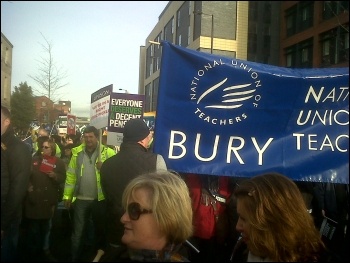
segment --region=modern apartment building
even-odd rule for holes
[[[268,1],[257,2],[243,1],[170,1],[160,15],[159,20],[152,31],[147,38],[145,45],[140,48],[139,94],[145,94],[145,111],[155,111],[156,107],[159,84],[159,80],[161,52],[161,46],[153,43],[166,40],[177,45],[204,52],[212,53],[218,55],[246,60],[249,60],[277,65],[279,61],[278,55],[279,45],[279,16],[274,15],[280,12],[280,2]]]
[[[348,1],[282,1],[281,18],[281,38],[280,61],[280,66],[296,68],[311,68],[334,67],[349,67],[349,5]]]
[[[160,15],[158,22],[145,41],[145,46],[140,46],[139,94],[145,94],[145,111],[156,111],[157,95],[158,95],[161,52],[161,47],[153,43],[166,40],[177,45],[200,51],[256,62],[284,67],[301,68],[334,67],[349,67],[349,27],[348,2],[344,1],[170,1]]]
[[[12,54],[13,46],[9,40],[7,39],[3,33],[1,33],[1,104],[5,106],[10,108],[11,88],[12,66]]]

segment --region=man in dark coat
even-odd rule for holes
[[[31,154],[26,144],[14,135],[13,129],[11,125],[11,117],[10,112],[5,106],[1,105],[1,261],[18,261],[17,254],[17,248],[19,233],[19,229],[22,217],[22,204],[28,187],[31,169]]]
[[[104,192],[107,202],[107,233],[109,236],[108,241],[113,247],[121,245],[121,238],[124,232],[124,225],[119,221],[124,212],[122,206],[122,194],[127,184],[135,177],[141,174],[158,170],[167,169],[165,162],[162,156],[148,151],[148,148],[152,140],[152,134],[146,124],[142,119],[132,119],[125,123],[123,134],[123,141],[120,147],[120,151],[115,155],[105,161],[102,166],[100,171],[101,177],[101,186]]]

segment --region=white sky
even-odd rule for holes
[[[37,88],[37,83],[28,76],[39,76],[39,59],[48,53],[43,52],[40,45],[45,43],[40,31],[53,46],[53,57],[56,65],[67,71],[68,77],[61,82],[69,84],[58,92],[63,95],[58,100],[68,100],[72,102],[72,113],[80,117],[90,117],[91,94],[103,87],[113,84],[113,92],[125,92],[117,89],[127,89],[132,94],[138,94],[140,46],[146,45],[145,40],[158,22],[158,17],[167,5],[168,1],[66,1],[1,1],[1,31],[13,45],[12,70],[12,79],[11,84],[12,88],[26,81],[28,85]]]

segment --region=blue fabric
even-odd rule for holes
[[[281,173],[297,181],[349,183],[349,68],[293,69],[273,66],[220,56],[193,50],[162,41],[162,58],[155,130],[154,152],[162,155],[169,169],[184,173],[207,174],[212,175],[250,177],[263,173],[273,171]]]

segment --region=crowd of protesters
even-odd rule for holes
[[[124,133],[124,138],[119,151],[99,141],[99,130],[89,125],[81,134],[61,136],[51,134],[44,126],[34,131],[31,148],[14,134],[9,110],[2,105],[1,115],[1,261],[69,261],[78,262],[87,261],[113,262],[122,261],[221,262],[266,261],[342,262],[349,258],[349,233],[347,229],[349,217],[349,185],[342,184],[307,182],[294,182],[283,175],[272,173],[246,178],[190,174],[179,174],[174,171],[168,171],[163,156],[152,153],[153,132],[140,119],[127,122]],[[68,233],[62,241],[62,249],[52,248],[52,241],[58,233],[51,230],[61,227],[60,232]],[[324,228],[327,223],[333,223],[331,236]],[[62,224],[56,226],[58,215]],[[65,258],[61,255],[64,246]],[[19,240],[24,240],[20,247]]]

